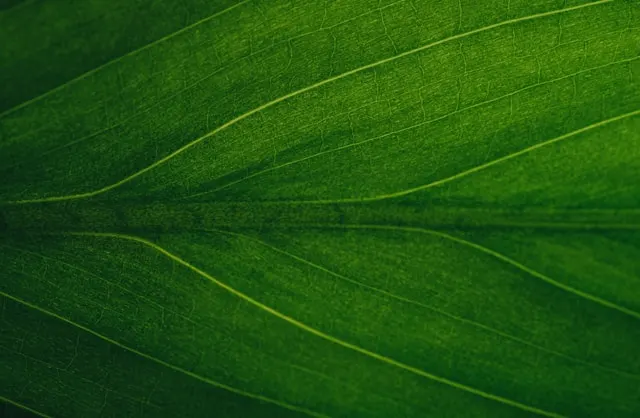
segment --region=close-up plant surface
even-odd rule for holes
[[[5,416],[29,414],[56,417],[294,417],[640,417],[640,2],[628,0],[335,0],[319,1],[21,0],[0,3],[0,271],[1,318],[0,393]]]

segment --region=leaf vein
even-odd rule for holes
[[[252,0],[243,0],[236,4],[213,14],[158,39],[139,48],[113,59],[66,82],[40,95],[26,101],[1,113],[0,114],[0,119],[13,113],[29,105],[65,88],[70,85],[85,79],[101,70],[118,62],[128,57],[150,48],[156,45],[181,34],[197,26],[213,19],[229,12],[234,9]]]
[[[502,163],[529,153],[550,145],[557,143],[575,136],[625,119],[640,115],[640,109],[603,120],[559,136],[536,144],[485,163],[463,171],[448,177],[431,182],[427,184],[395,192],[370,197],[356,198],[334,199],[307,200],[289,201],[291,203],[326,204],[341,203],[351,203],[376,201],[395,198],[404,196],[445,184]]]
[[[613,2],[615,0],[599,0],[594,2],[531,15],[504,21],[448,37],[398,54],[348,71],[320,81],[308,86],[294,91],[265,103],[230,120],[211,131],[193,140],[160,159],[138,171],[114,183],[92,191],[69,195],[33,199],[29,199],[7,202],[13,204],[18,204],[72,200],[86,198],[105,193],[131,181],[153,169],[165,163],[194,146],[245,119],[266,109],[299,95],[350,76],[440,45],[505,26],[546,17]]]
[[[187,370],[169,363],[121,343],[62,316],[16,297],[8,294],[0,290],[0,295],[33,309],[64,322],[93,335],[107,342],[139,356],[200,381],[236,394],[261,401],[279,406],[294,411],[304,413],[310,416],[318,418],[328,418],[326,415],[318,413],[273,399],[241,390],[216,381]]]
[[[607,300],[601,298],[560,282],[533,269],[507,256],[489,248],[471,241],[442,232],[418,227],[391,226],[383,225],[353,225],[336,225],[335,228],[362,229],[368,229],[389,230],[424,233],[442,238],[472,248],[509,264],[543,281],[568,292],[601,305],[615,310],[638,319],[640,319],[640,313]]]
[[[480,397],[500,403],[525,411],[548,417],[559,418],[564,416],[497,395],[492,394],[425,371],[363,348],[354,344],[344,341],[325,333],[258,301],[227,284],[217,279],[190,263],[160,246],[150,241],[136,236],[116,233],[88,232],[73,232],[68,235],[112,238],[137,242],[149,247],[191,270],[232,294],[254,306],[324,340],[354,351],[387,364],[454,388],[467,392]]]
[[[192,198],[215,193],[221,190],[231,187],[248,180],[289,166],[320,157],[324,155],[352,148],[405,132],[443,120],[450,117],[481,106],[496,102],[503,99],[514,96],[525,91],[541,86],[577,76],[581,74],[619,64],[632,62],[640,59],[640,57],[634,57],[583,70],[554,79],[522,88],[507,94],[488,100],[483,101],[454,111],[438,117],[374,137],[321,152],[302,158],[262,170],[242,178],[225,184],[210,191],[195,193],[180,199],[185,200]]]
[[[52,418],[51,416],[36,410],[4,396],[0,395],[0,400],[15,406],[24,410],[32,413],[44,418]]]
[[[401,296],[377,287],[369,285],[354,279],[350,278],[282,249],[262,240],[244,234],[216,229],[217,230],[205,230],[208,232],[213,232],[231,235],[257,243],[286,256],[345,281],[397,300],[427,309],[452,319],[481,329],[485,331],[513,341],[536,349],[580,364],[598,368],[602,370],[634,379],[640,379],[639,375],[578,358],[537,344],[476,321],[461,317],[437,308],[406,297]]]

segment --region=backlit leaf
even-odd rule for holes
[[[6,416],[20,412],[59,417],[128,416],[313,417],[638,417],[640,412],[640,2],[629,0],[525,0],[275,1],[25,0],[0,3],[0,294],[2,302],[0,396]]]

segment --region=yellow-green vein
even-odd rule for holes
[[[525,411],[548,417],[559,418],[564,416],[559,414],[486,392],[466,385],[425,371],[363,348],[356,345],[339,339],[312,327],[285,314],[252,298],[231,286],[217,279],[190,263],[152,242],[140,237],[116,233],[86,232],[75,232],[68,235],[112,238],[137,242],[147,246],[159,252],[174,261],[186,267],[220,287],[248,303],[309,333],[335,344],[354,351],[387,364],[454,388]]]
[[[325,79],[272,100],[242,114],[232,119],[211,131],[193,140],[167,155],[142,169],[114,183],[92,191],[69,195],[32,199],[27,199],[5,202],[11,204],[20,204],[72,200],[92,197],[110,191],[139,177],[151,170],[165,163],[194,146],[245,119],[266,109],[292,98],[347,77],[414,54],[452,41],[463,39],[467,37],[501,27],[532,20],[613,2],[615,0],[600,0],[594,2],[508,20],[448,37],[401,53],[348,71],[332,77]]]
[[[423,233],[443,238],[474,249],[489,255],[509,264],[543,281],[577,296],[581,297],[606,307],[613,309],[630,316],[640,319],[640,313],[630,309],[580,290],[553,279],[531,268],[496,251],[476,243],[439,231],[416,227],[402,226],[374,225],[366,225],[334,225],[335,228],[360,229],[372,229],[398,231],[413,232]]]
[[[458,316],[429,305],[420,302],[413,299],[401,296],[377,287],[350,278],[282,249],[260,239],[240,233],[216,229],[205,230],[208,231],[229,235],[252,241],[309,266],[357,286],[368,289],[374,292],[399,301],[421,307],[437,313],[456,321],[476,327],[488,332],[510,340],[567,360],[591,367],[595,367],[608,372],[634,379],[640,379],[639,375],[577,358],[552,349],[547,348],[475,321]],[[434,231],[439,237],[442,234]]]
[[[12,300],[18,303],[57,319],[95,336],[107,342],[146,359],[203,382],[239,395],[276,405],[290,410],[303,413],[316,418],[328,418],[326,415],[317,413],[306,409],[260,395],[244,391],[224,384],[202,376],[169,363],[116,341],[93,330],[55,313],[11,295],[0,290],[0,295]]]

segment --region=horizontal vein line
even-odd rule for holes
[[[448,37],[404,52],[345,72],[315,83],[272,100],[232,119],[215,129],[195,139],[146,167],[116,182],[96,190],[77,194],[33,199],[29,199],[6,202],[12,204],[17,204],[60,201],[86,198],[101,194],[116,188],[130,181],[163,164],[206,139],[247,118],[277,104],[304,93],[344,78],[364,71],[449,42],[501,27],[536,19],[612,2],[613,0],[600,0],[594,2],[508,20]]]
[[[17,407],[37,415],[44,418],[52,418],[52,416],[43,413],[29,407],[6,397],[1,395],[0,396],[0,400],[13,405]]]
[[[496,102],[501,100],[538,87],[571,78],[584,73],[605,68],[613,65],[632,62],[640,59],[640,55],[633,58],[617,61],[607,64],[583,70],[554,79],[528,86],[492,99],[483,101],[426,121],[374,137],[321,152],[276,166],[259,171],[237,180],[229,182],[213,190],[195,193],[180,199],[185,200],[195,197],[212,194],[256,177],[293,165],[329,154],[358,146],[408,131],[443,120],[450,117],[470,110],[479,107]]]
[[[412,232],[424,233],[446,239],[471,248],[492,256],[517,268],[543,281],[568,292],[606,307],[613,309],[635,318],[640,319],[640,313],[622,306],[567,285],[551,278],[504,255],[496,251],[479,244],[442,232],[423,228],[415,227],[390,226],[382,225],[336,225],[335,228],[362,229],[373,229]]]
[[[96,73],[101,70],[118,62],[128,57],[139,53],[156,45],[181,34],[201,24],[227,13],[252,0],[244,0],[236,4],[193,23],[143,46],[111,60],[68,81],[40,95],[26,101],[12,108],[0,113],[0,119],[13,113],[62,89],[70,85],[80,81]]]
[[[190,377],[211,385],[239,395],[276,405],[294,411],[304,413],[310,416],[318,418],[329,418],[325,415],[321,414],[302,408],[269,398],[243,391],[207,378],[166,362],[157,358],[127,346],[121,343],[62,316],[16,297],[8,294],[0,290],[0,295],[30,308],[36,310],[73,326],[97,337],[109,343],[149,360]],[[84,234],[74,233],[71,235],[96,235],[94,234]]]
[[[307,332],[335,344],[388,364],[421,376],[439,383],[491,400],[522,410],[548,417],[559,418],[564,416],[483,391],[425,371],[363,348],[354,344],[339,339],[312,327],[258,301],[227,284],[219,280],[174,254],[154,243],[145,239],[135,236],[116,233],[84,232],[75,232],[68,235],[112,238],[137,242],[147,246],[157,251],[176,262],[186,267],[246,302]]]
[[[400,191],[371,197],[338,199],[289,201],[292,203],[308,203],[312,204],[333,203],[354,203],[361,202],[376,201],[403,196],[438,186],[486,169],[493,166],[542,148],[575,136],[627,118],[640,115],[640,109],[635,111],[627,113],[595,123],[560,136],[544,141],[510,154],[442,179],[423,185]]]
[[[345,281],[406,303],[421,307],[440,314],[452,319],[484,330],[502,337],[556,356],[584,365],[593,367],[630,378],[639,379],[638,375],[577,358],[539,345],[510,334],[504,332],[490,326],[446,312],[440,309],[406,297],[400,296],[388,291],[364,283],[350,278],[282,249],[262,240],[246,235],[240,233],[222,230],[207,230],[210,231],[235,236],[257,243],[286,256]]]

